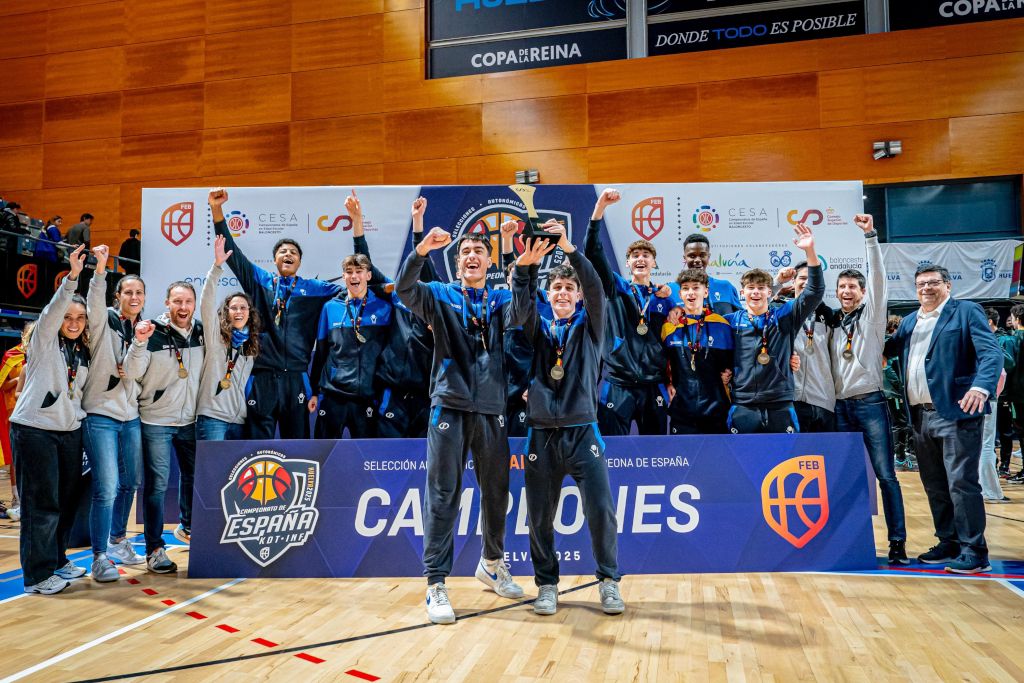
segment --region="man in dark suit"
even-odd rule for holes
[[[983,433],[983,416],[989,409],[988,398],[996,394],[1004,357],[980,305],[950,298],[951,278],[946,268],[929,263],[917,268],[914,281],[921,309],[905,317],[896,332],[885,345],[886,357],[899,357],[900,367],[905,368],[904,396],[909,407],[922,482],[927,494],[939,543],[917,558],[924,564],[947,564],[946,571],[970,575],[991,570],[985,538],[985,512],[978,475]]]

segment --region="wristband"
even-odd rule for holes
[[[865,239],[876,237],[877,237],[878,234],[876,230],[872,230],[865,233],[864,234]]]

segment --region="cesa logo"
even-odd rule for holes
[[[244,212],[237,210],[232,210],[226,217],[226,224],[233,237],[237,238],[242,236],[248,229],[251,223]]]
[[[38,268],[36,264],[27,264],[20,267],[16,274],[16,284],[19,292],[25,299],[29,299],[35,294],[38,284]]]
[[[807,225],[820,225],[824,220],[824,216],[823,212],[817,209],[806,209],[798,219],[797,216],[800,212],[797,208],[787,213],[787,222],[791,225],[796,225],[800,223]]]
[[[180,202],[165,209],[161,217],[161,232],[164,237],[175,246],[179,246],[192,235],[194,227],[194,204],[190,202]]]
[[[352,230],[353,222],[350,216],[346,215],[339,215],[332,218],[324,214],[317,219],[317,226],[321,231],[328,232],[334,231],[341,224],[343,224],[342,230],[347,231]]]
[[[53,287],[55,292],[60,286],[63,280],[71,272],[68,270],[63,270],[58,273],[55,277]]]
[[[761,487],[762,509],[764,518],[770,528],[786,541],[798,549],[804,547],[825,528],[829,515],[829,508],[824,457],[820,455],[804,455],[788,459],[775,467],[765,476]]]
[[[694,212],[692,218],[694,226],[702,232],[708,233],[715,229],[718,225],[720,220],[719,215],[716,210],[709,205],[700,205]]]
[[[637,203],[632,210],[632,228],[640,237],[649,241],[659,234],[664,227],[664,197],[649,197]]]

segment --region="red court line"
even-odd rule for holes
[[[306,653],[299,653],[294,656],[296,657],[312,663],[317,664],[324,663],[325,660],[319,658]]]
[[[268,640],[261,638],[256,638],[250,641],[267,647],[276,647],[278,644]]]
[[[229,633],[236,633],[240,630],[225,624],[220,624],[215,627]]]
[[[369,681],[375,681],[379,680],[379,677],[353,669],[345,672],[346,674]]]
[[[191,617],[199,620],[208,618],[206,616],[200,613],[196,612],[192,611],[194,612],[187,612],[186,614]]]
[[[124,569],[120,568],[118,568],[118,571],[120,575],[126,575],[127,573]]]
[[[937,574],[949,576],[978,577],[993,578],[1020,579],[1024,579],[1024,575],[1014,574],[987,573],[969,574],[956,574],[951,572],[947,572],[943,569],[904,568],[890,567],[878,567],[884,569],[903,572],[916,573]]]
[[[159,593],[155,590],[150,588],[146,588],[141,591],[148,595],[153,596],[158,594]]]
[[[160,601],[164,604],[169,606],[172,605],[176,604],[174,600],[168,599],[167,599]]]
[[[136,585],[140,583],[141,582],[137,579],[133,578],[130,578],[126,580],[128,584]]]

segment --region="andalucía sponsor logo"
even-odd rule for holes
[[[248,557],[264,568],[278,559],[291,547],[304,545],[315,530],[319,512],[315,506],[319,481],[319,463],[311,460],[287,459],[283,454],[270,450],[261,450],[236,464],[221,492],[225,521],[221,544],[237,543]]]
[[[694,226],[702,232],[711,232],[714,228],[718,227],[719,221],[719,215],[716,210],[709,205],[702,205],[694,211],[692,218]]]
[[[742,257],[738,251],[732,258],[719,254],[707,264],[709,268],[734,268],[738,267],[749,268],[751,267],[746,259]]]
[[[340,225],[342,225],[342,231],[347,231],[351,230],[353,225],[351,217],[345,214],[332,217],[325,215],[320,216],[317,220],[317,226],[321,231],[328,232],[334,231]]]
[[[165,238],[175,246],[179,246],[192,235],[194,226],[194,204],[190,202],[182,202],[170,206],[163,211],[161,218],[161,232]]]
[[[27,264],[20,267],[16,274],[16,282],[19,293],[27,300],[36,292],[38,281],[38,268],[36,264]]]
[[[819,209],[810,209],[804,210],[802,214],[799,209],[792,209],[787,214],[787,222],[791,225],[796,225],[799,223],[812,226],[819,225],[824,221],[824,214]]]
[[[790,544],[797,548],[802,548],[823,530],[829,518],[829,507],[824,457],[820,455],[804,455],[788,459],[774,467],[763,479],[761,490],[763,516],[769,527]]]
[[[641,237],[649,241],[659,234],[664,227],[664,197],[649,197],[637,203],[632,210],[632,229]]]
[[[248,229],[250,225],[248,217],[242,212],[238,210],[234,210],[226,215],[226,224],[233,237],[237,238],[243,236]]]

